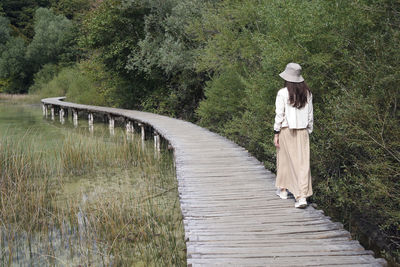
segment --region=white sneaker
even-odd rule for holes
[[[299,200],[295,202],[295,208],[302,208],[300,209],[306,208],[308,204],[307,203],[306,198],[300,198]]]
[[[283,192],[279,187],[276,192],[276,195],[280,197],[282,199],[287,199],[288,197],[288,195],[287,190],[283,190]]]

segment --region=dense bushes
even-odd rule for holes
[[[123,95],[121,95],[119,90],[124,87],[123,82],[119,81],[106,72],[101,64],[87,61],[85,61],[73,67],[65,67],[58,70],[56,66],[50,64],[43,67],[35,76],[35,84],[31,89],[31,93],[39,94],[42,98],[47,97],[66,96],[72,101],[94,105],[119,106],[123,104]]]
[[[388,0],[382,8],[375,8],[381,1],[331,1],[327,2],[269,1],[224,1],[216,7],[210,7],[202,19],[193,24],[191,30],[205,45],[198,51],[199,71],[206,69],[217,73],[206,88],[206,98],[200,105],[198,112],[201,124],[223,134],[245,146],[271,169],[275,167],[275,150],[272,143],[272,129],[275,96],[283,81],[277,76],[287,62],[299,62],[304,68],[304,75],[314,94],[316,125],[312,140],[312,171],[316,190],[313,199],[326,209],[336,214],[348,225],[355,222],[370,231],[373,225],[380,227],[373,229],[387,238],[389,245],[385,249],[394,251],[399,249],[398,238],[400,232],[399,195],[400,124],[397,103],[399,96],[399,19],[394,17],[400,6]],[[241,79],[242,88],[240,94],[233,94],[227,102],[223,96],[234,89],[228,82],[223,83],[228,89],[221,92],[220,78],[231,74],[231,67],[244,69],[229,80]],[[231,109],[230,103],[234,103],[235,109]]]
[[[74,28],[72,22],[62,15],[55,15],[51,10],[43,8],[38,8],[35,14],[35,22],[34,27],[35,35],[27,48],[26,55],[28,60],[31,61],[34,67],[39,68],[45,64],[51,63],[66,62],[74,60],[74,48],[73,44],[74,40]]]
[[[33,76],[37,72],[46,64],[68,63],[74,60],[77,53],[75,42],[75,29],[71,21],[66,18],[62,15],[57,15],[51,10],[44,8],[38,8],[35,13],[34,28],[35,35],[32,40],[28,43],[25,36],[12,36],[16,34],[11,31],[8,19],[0,16],[0,29],[1,33],[0,46],[0,79],[7,81],[0,89],[2,91],[13,93],[26,93],[33,80]]]

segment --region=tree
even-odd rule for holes
[[[4,46],[3,50],[0,56],[0,78],[8,80],[8,84],[4,90],[6,92],[15,93],[19,93],[26,92],[26,84],[29,78],[29,70],[26,70],[26,62],[25,57],[26,45],[23,39],[18,37],[11,37]]]
[[[4,12],[1,2],[0,4],[0,16],[5,16],[5,12]]]
[[[27,57],[34,65],[34,71],[36,72],[42,65],[49,63],[56,63],[62,60],[66,61],[74,59],[74,28],[72,22],[62,15],[55,15],[53,11],[45,8],[38,8],[35,13],[35,22],[34,26],[35,34],[32,41],[27,48]]]
[[[6,17],[0,16],[0,53],[2,50],[1,46],[6,44],[10,37],[10,29],[9,25],[10,23],[8,19]]]
[[[91,60],[95,62],[99,59],[105,70],[111,74],[120,86],[117,93],[124,96],[123,101],[120,105],[129,108],[142,108],[142,100],[161,85],[159,77],[149,77],[142,74],[138,71],[134,69],[126,69],[128,58],[132,50],[136,48],[139,41],[143,38],[144,32],[144,16],[150,11],[139,1],[125,5],[117,0],[105,0],[96,8],[90,12],[88,14],[83,22],[83,33],[81,43],[84,48],[90,51]],[[115,92],[102,92],[107,95],[116,95]]]
[[[19,37],[15,37],[11,36],[11,32],[9,20],[4,17],[0,17],[0,79],[3,79],[2,86],[2,91],[9,92],[22,92],[26,89],[25,84],[27,80],[28,76],[25,68],[26,64],[25,56],[26,46],[25,41]]]
[[[56,13],[61,14],[63,14],[67,18],[71,20],[73,20],[80,16],[85,12],[89,10],[91,6],[94,1],[92,0],[49,0],[52,2],[51,5],[52,9],[54,9]]]
[[[25,38],[30,39],[34,36],[33,23],[33,18],[35,11],[38,7],[49,7],[49,0],[23,0],[25,1],[17,0],[2,0],[1,3],[5,15],[9,18],[14,31],[18,32],[19,35]]]
[[[107,68],[116,72],[123,76],[128,76],[136,72],[126,69],[129,54],[132,49],[137,46],[138,41],[143,37],[144,21],[144,17],[148,10],[140,3],[134,3],[127,5],[122,5],[121,1],[117,0],[104,0],[98,7],[88,14],[83,23],[83,31],[82,42],[83,46],[89,49],[95,49],[102,52],[98,55],[103,61]]]
[[[163,98],[169,107],[169,114],[191,120],[194,118],[194,111],[197,107],[199,101],[203,96],[203,85],[206,79],[204,74],[195,72],[195,59],[194,52],[197,47],[198,43],[194,40],[186,33],[185,29],[192,20],[200,17],[205,6],[208,1],[192,0],[168,0],[164,1],[152,0],[143,1],[150,10],[144,19],[144,38],[139,41],[137,46],[132,48],[126,68],[130,70],[137,70],[144,75],[160,77],[163,81],[164,86],[167,96]]]
[[[55,15],[50,9],[40,8],[36,10],[35,19],[35,34],[31,43],[27,46],[25,39],[18,35],[13,37],[9,21],[3,17],[0,17],[0,77],[6,81],[4,91],[15,93],[23,93],[28,91],[28,87],[32,84],[34,74],[44,65],[49,63],[56,64],[60,62],[69,62],[75,59],[76,52],[75,47],[75,42],[74,29],[71,21],[67,19],[62,15]]]

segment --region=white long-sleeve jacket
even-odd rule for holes
[[[274,131],[279,132],[282,127],[289,127],[289,129],[307,129],[310,134],[313,130],[313,113],[312,94],[308,97],[308,101],[303,108],[299,109],[292,106],[289,102],[289,93],[286,87],[279,90],[277,95],[275,104],[276,108],[275,112],[276,112],[274,127]]]

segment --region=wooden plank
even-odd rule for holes
[[[299,257],[265,257],[251,258],[245,257],[239,258],[223,257],[207,259],[198,259],[188,258],[188,264],[193,267],[202,266],[272,266],[291,266],[289,267],[298,266],[352,266],[356,265],[373,267],[382,266],[380,262],[376,260],[370,255],[365,255],[361,256],[357,255],[358,256],[339,256]]]

